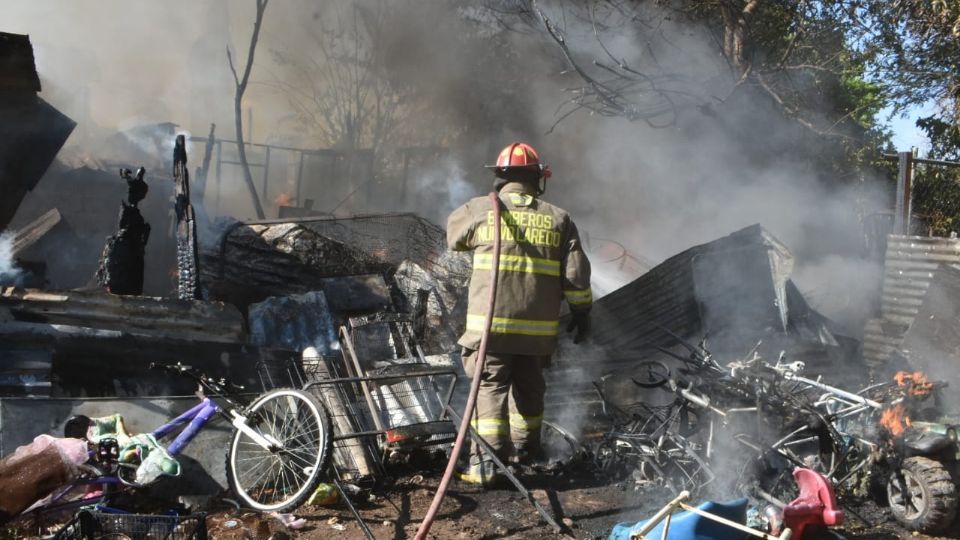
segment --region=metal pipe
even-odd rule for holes
[[[788,374],[784,377],[788,380],[792,380],[806,384],[833,394],[842,398],[877,409],[882,409],[883,405],[878,402],[850,392],[810,379],[796,375]]]
[[[359,377],[364,373],[354,350],[352,339],[349,332],[345,326],[341,326],[340,331],[341,340],[345,346],[342,351],[345,361],[348,357]],[[377,430],[383,430],[384,428],[380,415],[380,411],[375,405],[372,394],[366,384],[366,380],[359,383],[367,404],[370,410],[371,418]],[[351,364],[347,364],[348,368]]]
[[[439,371],[413,371],[408,373],[366,376],[358,377],[348,377],[325,380],[313,381],[306,385],[302,390],[307,390],[315,386],[328,385],[336,385],[344,383],[351,383],[369,381],[369,382],[393,379],[397,379],[401,380],[409,378],[415,378],[433,376],[443,376],[447,375],[456,377],[457,373],[452,370],[441,370]]]
[[[918,158],[913,157],[912,160],[915,163],[930,165],[950,167],[960,167],[960,162],[941,160]],[[897,154],[883,154],[883,158],[890,160],[898,160],[900,156]]]

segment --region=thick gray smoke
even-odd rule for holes
[[[325,162],[298,164],[297,155],[273,152],[274,173],[262,198],[270,216],[296,193],[295,176],[305,170],[300,198],[314,200],[316,210],[342,213],[407,210],[419,212],[442,224],[451,207],[490,188],[490,175],[483,168],[503,146],[519,138],[532,142],[555,170],[545,197],[569,209],[587,236],[611,239],[644,258],[657,262],[693,244],[708,241],[751,223],[761,223],[795,252],[797,283],[817,307],[841,322],[851,335],[859,334],[879,270],[861,259],[861,219],[887,204],[876,179],[830,178],[808,148],[840,144],[807,133],[770,103],[745,92],[733,92],[729,69],[704,30],[663,18],[657,30],[666,39],[650,40],[640,26],[613,26],[602,34],[604,46],[630,65],[661,74],[669,75],[668,89],[679,91],[677,122],[665,128],[577,112],[557,124],[559,107],[572,96],[565,90],[582,84],[537,23],[470,3],[398,0],[359,0],[326,5],[300,1],[269,4],[244,105],[244,122],[254,141],[314,148],[347,144],[376,145],[374,180],[348,178]],[[6,2],[4,30],[31,34],[46,98],[81,122],[66,154],[83,154],[93,136],[152,122],[173,122],[182,130],[205,135],[214,121],[220,138],[233,139],[233,81],[225,58],[228,45],[239,65],[245,59],[253,20],[253,2],[191,2],[139,3],[105,0],[83,7],[60,1],[55,10],[28,0]],[[539,2],[568,38],[574,57],[585,67],[606,56],[591,27],[569,2]],[[208,214],[250,218],[253,210],[238,167],[225,164],[205,199]],[[598,268],[599,290],[610,291],[631,276]],[[405,161],[399,148],[443,147],[443,154]],[[191,164],[199,164],[201,144],[195,144]],[[264,163],[263,150],[252,152],[251,162]],[[231,145],[224,144],[224,160],[235,159]],[[405,197],[399,197],[399,183],[407,185]],[[349,88],[359,97],[341,99]],[[253,170],[259,188],[261,169]],[[513,2],[486,2],[509,7]]]
[[[864,299],[869,296],[877,269],[861,261],[861,219],[886,203],[875,179],[826,178],[809,152],[784,153],[785,141],[821,141],[797,135],[803,130],[768,103],[731,93],[728,69],[702,30],[665,20],[659,30],[670,39],[653,43],[629,29],[615,29],[603,36],[606,47],[640,69],[652,54],[663,72],[671,74],[671,87],[691,95],[679,101],[679,120],[671,127],[656,130],[640,122],[575,113],[547,133],[558,119],[557,108],[571,96],[564,89],[581,84],[539,27],[512,20],[515,30],[503,29],[509,18],[472,5],[440,2],[362,0],[327,6],[304,2],[274,2],[268,7],[245,107],[254,140],[310,147],[332,144],[304,122],[305,114],[324,112],[325,76],[340,74],[335,62],[363,60],[370,86],[356,88],[380,92],[396,109],[379,154],[386,171],[400,168],[391,152],[400,146],[435,145],[449,149],[445,157],[413,163],[410,170],[412,195],[400,201],[386,172],[370,190],[353,183],[342,188],[322,184],[335,180],[316,172],[317,187],[303,187],[318,209],[345,212],[410,209],[443,224],[447,212],[459,202],[489,189],[490,175],[481,168],[514,139],[529,139],[555,169],[545,197],[569,209],[587,234],[620,242],[633,252],[655,261],[755,222],[763,224],[798,255],[796,280],[818,308],[839,319],[855,336],[862,326]],[[82,122],[75,139],[92,130],[125,129],[142,123],[170,121],[194,133],[206,134],[210,122],[217,122],[219,137],[232,138],[232,81],[224,52],[229,45],[237,62],[244,60],[252,22],[252,3],[206,2],[131,3],[107,0],[82,8],[64,1],[54,10],[26,0],[13,0],[5,6],[5,30],[31,33],[47,99]],[[605,57],[589,23],[574,16],[565,2],[540,2],[550,17],[561,22],[576,59],[584,65]],[[210,214],[251,217],[251,207],[237,167],[224,166],[217,196],[206,198]],[[285,177],[272,179],[264,204],[291,192],[297,163],[291,157]],[[350,43],[367,52],[345,60],[339,54]],[[313,105],[296,97],[321,91]],[[600,289],[608,291],[617,286],[608,278]],[[198,163],[200,145],[196,145],[192,163]],[[697,104],[710,103],[709,115]],[[284,157],[274,154],[274,166]]]

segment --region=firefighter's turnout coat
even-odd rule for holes
[[[565,299],[572,311],[588,311],[591,307],[590,264],[582,248],[577,229],[567,211],[539,199],[523,183],[509,182],[500,190],[501,210],[501,250],[497,296],[488,348],[488,352],[539,356],[552,354],[556,348],[561,307],[561,301]],[[468,312],[465,332],[459,341],[460,346],[477,350],[484,327],[492,270],[494,218],[493,209],[489,197],[476,197],[450,214],[447,229],[448,248],[458,251],[473,251],[473,271],[469,288]]]

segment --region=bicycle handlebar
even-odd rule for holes
[[[149,365],[150,369],[157,369],[188,377],[202,385],[218,392],[225,390],[228,391],[240,391],[245,390],[245,386],[235,384],[225,378],[213,379],[189,365],[185,365],[178,362],[177,364],[168,364],[152,363]]]
[[[155,363],[153,362],[149,364],[149,369],[155,369],[174,372],[175,373],[182,374],[193,371],[192,366],[182,364],[178,362],[177,364],[167,364]]]

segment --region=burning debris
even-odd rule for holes
[[[329,133],[328,149],[271,126],[267,144],[252,143],[254,114],[249,108],[244,134],[242,96],[234,100],[238,141],[180,135],[174,122],[149,123],[122,132],[113,127],[96,141],[107,141],[114,153],[76,149],[53,162],[74,124],[36,96],[40,88],[29,39],[0,32],[0,229],[11,223],[17,230],[0,237],[0,521],[95,505],[62,527],[63,534],[137,534],[135,523],[201,537],[295,536],[303,528],[308,538],[323,520],[298,518],[285,512],[336,506],[328,527],[373,537],[372,517],[399,538],[427,506],[416,502],[446,488],[437,482],[465,400],[457,339],[464,329],[471,258],[447,252],[446,231],[414,213],[413,206],[439,217],[474,188],[457,162],[461,157],[432,142],[427,147],[402,147],[387,140],[420,128],[408,119],[429,108],[426,125],[443,115],[446,87],[419,103],[400,89],[426,78],[416,68],[397,76],[379,63],[413,67],[400,51],[414,44],[406,39],[385,57],[347,59],[363,81],[377,81],[373,93],[351,82],[333,94],[375,96],[376,126],[351,109],[332,132],[330,111],[297,111],[320,122],[309,129]],[[629,255],[619,240],[593,238],[597,257],[617,261],[632,282],[594,274],[593,340],[547,372],[546,417],[520,415],[485,427],[488,432],[543,424],[546,460],[514,463],[498,457],[476,428],[467,432],[520,494],[474,493],[464,483],[458,489],[457,528],[472,519],[482,522],[464,536],[547,534],[536,519],[570,535],[687,539],[704,527],[705,513],[726,515],[725,528],[767,539],[802,538],[811,528],[872,521],[879,512],[859,514],[877,499],[905,529],[926,533],[949,531],[958,509],[958,402],[943,391],[959,357],[960,251],[957,240],[889,236],[879,316],[868,325],[864,344],[825,316],[792,280],[810,245],[791,250],[760,224],[683,250],[656,266]],[[449,93],[477,100],[477,108],[456,103],[456,132],[437,135],[444,145],[474,134],[475,120],[490,124],[489,110],[535,119],[537,106],[519,115],[507,79],[528,71],[499,61],[491,85],[509,90],[488,104],[483,87]],[[396,42],[380,11],[357,7],[354,36],[376,30],[387,44]],[[559,276],[565,262],[513,255],[508,270]],[[730,229],[778,215],[776,204],[763,212],[695,224]],[[624,159],[614,144],[570,153],[570,161]],[[234,166],[242,166],[244,202],[257,209],[258,221],[239,221]],[[98,510],[115,504],[128,512],[192,511],[205,508],[216,513],[119,517]],[[688,157],[699,126],[676,117],[684,152],[663,154]],[[621,193],[597,198],[590,220],[606,222]],[[191,187],[187,151],[190,143],[207,145]],[[127,188],[118,224],[113,222],[116,170]],[[340,49],[349,32],[336,32],[325,62],[343,62]],[[650,500],[672,499],[655,517],[636,524]],[[46,446],[46,437],[76,449],[71,464]],[[799,207],[822,196],[794,197],[801,189],[783,190],[791,206]],[[570,515],[603,523],[595,531],[579,530]],[[25,452],[35,481],[23,482],[18,467]],[[203,40],[232,36],[229,28],[205,28]],[[753,204],[755,186],[727,185]],[[272,201],[279,219],[264,219],[260,201]],[[520,136],[530,127],[512,123],[496,128]],[[613,500],[605,507],[589,499],[590,488]],[[457,14],[489,24],[473,7]],[[681,237],[649,243],[663,251]],[[257,37],[267,0],[258,0]],[[582,51],[562,45],[571,64]],[[427,170],[413,168],[411,155],[428,162]],[[343,216],[349,209],[392,212]],[[651,193],[658,205],[677,194]],[[28,446],[38,430],[44,450]],[[206,429],[208,423],[222,417],[224,429]],[[252,70],[256,37],[242,81]],[[627,196],[627,211],[646,211]],[[513,318],[516,328],[544,329]],[[401,516],[379,520],[392,506]],[[730,203],[723,214],[737,214],[742,208]]]

